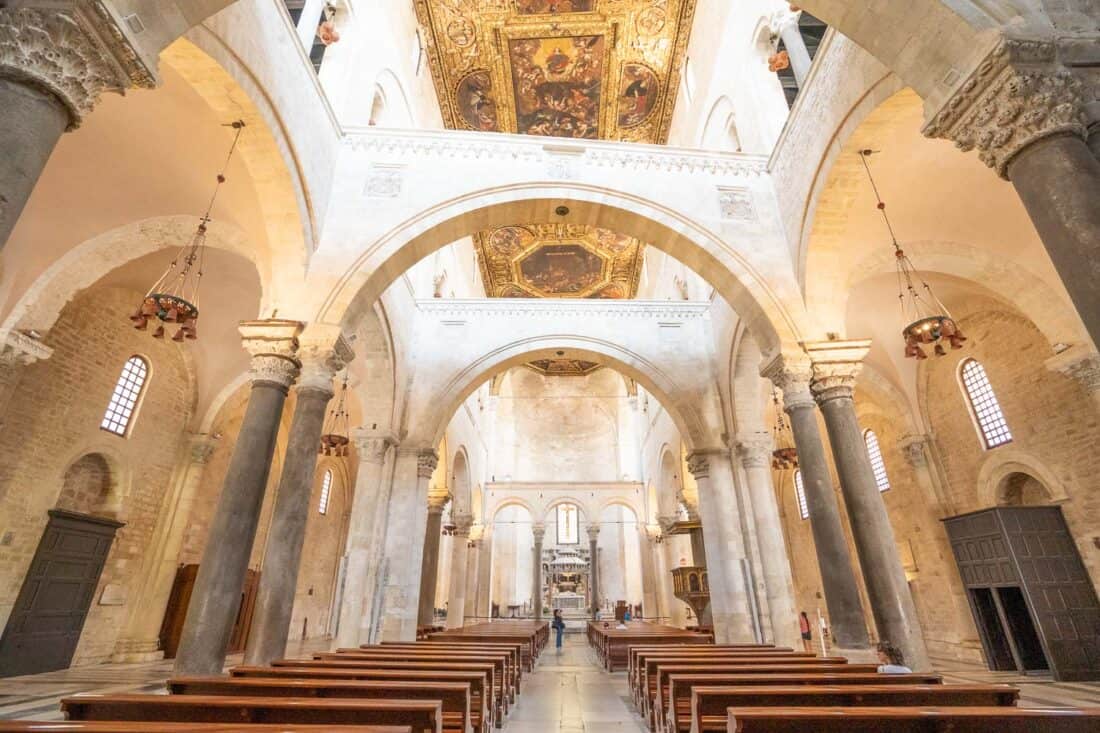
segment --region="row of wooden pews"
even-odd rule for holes
[[[714,639],[711,631],[691,630],[640,621],[631,621],[620,624],[613,621],[589,621],[587,629],[587,638],[589,643],[595,650],[604,666],[610,673],[627,666],[628,648],[638,644],[658,645],[671,644],[677,645],[712,644]]]
[[[501,727],[520,690],[522,680],[548,639],[548,624],[511,621],[482,625],[435,634],[444,638],[320,652],[309,659],[280,659],[267,666],[239,666],[231,668],[228,676],[178,677],[167,680],[167,695],[75,695],[60,702],[68,722],[0,721],[0,732],[13,731],[111,732],[224,733],[228,731],[306,733],[323,730],[338,733],[486,733]]]
[[[1006,685],[946,685],[937,674],[880,674],[875,664],[855,664],[843,657],[823,657],[769,645],[720,645],[680,640],[680,630],[662,638],[658,627],[644,632],[632,623],[626,631],[625,667],[633,701],[654,733],[942,733],[1100,733],[1100,709],[1028,709],[1016,707],[1020,690]],[[609,655],[616,642],[613,630],[594,622],[589,629],[589,641],[603,659]]]

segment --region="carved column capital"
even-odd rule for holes
[[[532,525],[532,531],[536,545],[541,545],[544,540],[546,532],[545,523],[537,522]]]
[[[189,439],[189,456],[191,464],[201,465],[205,465],[213,453],[216,446],[216,442],[212,436],[208,434],[203,433],[201,434],[192,434]]]
[[[898,441],[898,446],[901,450],[910,466],[916,469],[921,469],[927,467],[927,459],[924,451],[925,445],[931,439],[926,435],[911,434],[901,437]]]
[[[301,368],[297,357],[298,337],[302,329],[302,324],[296,321],[272,319],[268,320],[242,322],[239,326],[243,347],[252,355],[250,377],[252,382],[271,382],[287,388],[295,381]]]
[[[452,514],[451,520],[454,525],[454,536],[459,537],[469,537],[473,523],[473,517],[470,513],[456,512]]]
[[[600,523],[589,523],[586,528],[586,532],[588,536],[590,542],[596,542],[598,539],[600,531]]]
[[[1051,135],[1070,134],[1084,138],[1086,134],[1085,96],[1081,82],[1058,59],[1058,47],[1055,41],[1003,38],[959,86],[943,107],[922,130],[926,136],[953,140],[963,151],[977,150],[980,159],[1006,179],[1008,165],[1014,156],[1031,143]]]
[[[697,481],[703,480],[709,478],[710,464],[710,453],[697,451],[687,455],[687,466],[688,470]]]
[[[377,464],[383,464],[386,453],[391,446],[398,445],[395,437],[388,433],[384,434],[378,434],[370,432],[362,428],[358,428],[352,431],[351,439],[355,444],[360,461]]]
[[[679,517],[676,515],[662,515],[657,518],[661,534],[667,535],[671,534],[671,531],[675,524],[679,521]]]
[[[48,359],[53,354],[53,349],[33,338],[17,331],[10,331],[3,340],[0,350],[0,363],[6,366],[19,364],[28,365],[40,360]]]
[[[820,404],[836,399],[853,397],[857,374],[862,368],[862,362],[869,350],[871,342],[867,340],[809,342],[803,345],[812,361],[813,375],[811,390],[816,401]]]
[[[738,436],[736,443],[737,453],[744,466],[757,468],[770,467],[774,448],[772,437],[766,433]]]
[[[438,464],[438,453],[434,450],[428,450],[418,453],[417,460],[417,474],[420,479],[430,479]]]
[[[15,79],[42,88],[56,97],[68,109],[70,120],[69,129],[75,129],[94,106],[103,92],[125,93],[131,87],[153,88],[156,82],[153,70],[144,61],[102,0],[34,0],[20,3],[18,8],[0,7],[0,77]]]
[[[1083,344],[1077,344],[1046,360],[1045,365],[1048,369],[1062,374],[1076,381],[1090,393],[1100,392],[1100,354],[1090,347]]]
[[[444,489],[430,488],[428,498],[428,513],[442,514],[448,502],[452,500],[452,495]]]
[[[815,404],[810,389],[810,384],[813,375],[811,361],[803,354],[780,354],[761,369],[761,376],[771,381],[783,394],[784,411],[789,414],[792,410],[813,408]]]
[[[333,394],[333,379],[354,357],[354,353],[338,327],[326,327],[321,329],[312,325],[305,330],[300,339],[300,346],[297,355],[302,365],[300,377],[298,381],[298,389],[310,389],[326,392],[330,398]]]

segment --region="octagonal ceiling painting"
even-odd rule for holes
[[[554,358],[531,361],[527,363],[527,367],[546,376],[585,376],[599,369],[601,365],[597,363],[585,360],[564,358]]]
[[[640,275],[643,247],[637,240],[606,229],[574,225],[549,224],[503,227],[475,235],[475,244],[487,294],[491,297],[529,298],[534,297],[625,299],[635,297]]]

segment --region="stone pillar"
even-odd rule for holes
[[[737,447],[750,495],[757,540],[774,643],[780,646],[800,647],[800,638],[797,609],[794,598],[793,583],[785,538],[779,514],[771,469],[772,439],[767,433],[739,437]]]
[[[100,3],[39,1],[12,3],[0,8],[0,139],[0,248],[6,243],[36,183],[63,131],[77,128],[105,91],[121,93],[134,86],[155,87],[154,64],[147,64],[136,51],[126,28],[115,23],[113,15]]]
[[[474,623],[474,619],[477,615],[478,598],[481,590],[479,586],[480,578],[480,565],[482,540],[481,535],[484,527],[476,525],[471,528],[470,535],[467,545],[467,558],[465,584],[464,624]]]
[[[880,638],[891,643],[904,653],[907,665],[918,671],[930,669],[921,629],[884,502],[877,485],[862,431],[858,422],[853,400],[855,379],[870,345],[869,341],[834,341],[805,345],[814,363],[813,393],[823,413],[868,594]]]
[[[488,619],[491,615],[492,579],[492,536],[487,527],[480,544],[478,567],[478,593],[476,614],[480,621]]]
[[[843,527],[818,424],[814,401],[809,388],[812,372],[809,360],[779,355],[761,373],[783,391],[784,410],[790,419],[811,525],[818,565],[822,581],[833,641],[840,649],[866,649],[870,644],[860,600],[858,587]]]
[[[1003,38],[987,57],[977,64],[970,77],[959,82],[956,92],[924,128],[926,136],[952,139],[963,151],[978,150],[981,160],[1012,182],[1095,345],[1100,343],[1100,259],[1096,256],[1100,233],[1100,164],[1086,142],[1086,101],[1091,101],[1075,71],[1060,64],[1057,41]]]
[[[657,585],[659,580],[656,572],[654,550],[656,545],[655,539],[661,528],[640,523],[637,525],[642,587],[642,604],[643,618],[655,618],[660,615]]]
[[[174,669],[177,675],[215,675],[222,673],[228,641],[239,609],[242,590],[258,523],[286,396],[298,373],[299,365],[296,355],[302,324],[295,321],[269,320],[242,323],[240,327],[244,347],[252,356],[250,396],[211,525],[189,605]]]
[[[435,450],[398,449],[387,517],[385,539],[385,580],[381,611],[382,619],[381,637],[385,641],[414,641],[417,631],[423,557],[426,541],[429,482],[438,462]]]
[[[247,665],[264,666],[284,656],[295,597],[302,550],[309,516],[321,438],[328,404],[334,395],[333,378],[355,356],[337,326],[310,325],[303,334],[298,354],[303,368],[296,389],[296,401],[265,550],[253,619],[244,659]]]
[[[590,561],[590,570],[589,577],[591,609],[592,618],[595,620],[600,609],[599,584],[598,540],[600,529],[600,524],[591,521],[585,528],[589,539]]]
[[[350,516],[346,552],[345,585],[337,635],[337,646],[345,648],[354,647],[369,641],[370,616],[367,611],[369,595],[373,592],[372,575],[372,556],[376,544],[382,540],[376,530],[378,515],[385,511],[380,499],[383,467],[387,450],[397,442],[389,435],[375,436],[360,429],[353,432],[352,438],[355,443],[359,462]]]
[[[781,10],[777,12],[771,19],[771,32],[781,38],[789,57],[792,70],[799,88],[803,87],[812,64],[812,60],[799,27],[799,19],[802,11]]]
[[[704,451],[695,451],[688,456],[688,468],[695,478],[698,487],[699,515],[703,524],[702,531],[707,560],[707,571],[711,597],[711,611],[716,643],[751,643],[755,640],[752,621],[741,563],[745,555],[736,503],[734,479],[728,453],[724,448]]]
[[[428,626],[433,624],[436,599],[435,595],[438,576],[439,550],[442,527],[442,514],[451,496],[444,491],[430,491],[427,506],[427,520],[422,559],[419,600],[418,622],[420,626]]]
[[[452,517],[455,528],[452,540],[452,551],[451,574],[446,625],[447,629],[463,627],[464,623],[466,597],[467,565],[469,559],[468,542],[473,519],[470,514],[456,513]]]
[[[533,617],[538,621],[542,620],[543,612],[543,591],[542,562],[543,544],[546,531],[545,525],[539,521],[532,526],[533,538],[533,572],[532,595]]]
[[[160,645],[160,629],[176,575],[178,557],[188,525],[194,501],[206,464],[213,452],[216,443],[207,434],[193,434],[185,447],[184,464],[163,501],[149,547],[143,561],[141,575],[130,603],[124,627],[111,658],[113,662],[144,662],[162,659],[163,655]]]

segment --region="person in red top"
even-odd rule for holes
[[[800,612],[799,622],[801,635],[803,642],[804,650],[807,652],[812,652],[812,628],[806,612]]]

